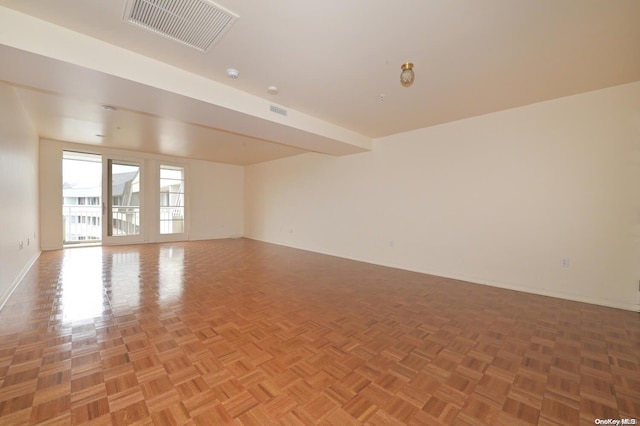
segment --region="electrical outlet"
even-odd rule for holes
[[[568,268],[570,265],[570,259],[568,258],[562,258],[561,262],[561,266],[564,268]]]

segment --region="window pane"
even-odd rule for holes
[[[171,166],[161,165],[160,170],[160,234],[169,234],[184,233],[185,224],[184,211],[184,168]]]

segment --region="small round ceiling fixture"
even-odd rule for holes
[[[402,73],[401,71],[400,80],[402,87],[408,87],[412,85],[414,81],[415,77],[413,69],[413,63],[408,62],[401,65]]]
[[[111,105],[102,105],[102,108],[107,111],[113,111],[117,110],[117,108]]]
[[[267,92],[272,95],[275,95],[279,93],[279,90],[277,86],[273,85],[272,85],[267,88]]]
[[[228,77],[235,80],[236,79],[238,79],[240,73],[237,69],[233,68],[228,68],[226,71]]]

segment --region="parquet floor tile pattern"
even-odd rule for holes
[[[52,424],[137,425],[266,425],[343,425],[456,424],[463,425],[576,424],[593,425],[596,419],[640,419],[640,322],[638,313],[493,288],[342,259],[244,239],[130,246],[77,248],[43,253],[0,313],[0,425]]]

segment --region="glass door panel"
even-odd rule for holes
[[[102,202],[102,155],[70,151],[63,151],[62,171],[63,175],[63,245],[94,243],[100,243],[102,236],[102,230],[101,226],[102,218],[101,206]]]
[[[106,189],[107,193],[105,197],[107,204],[103,206],[103,212],[106,216],[105,221],[106,234],[104,238],[106,243],[119,244],[142,242],[142,204],[141,167],[140,163],[133,161],[123,161],[112,159],[107,159],[106,175],[107,179]]]

